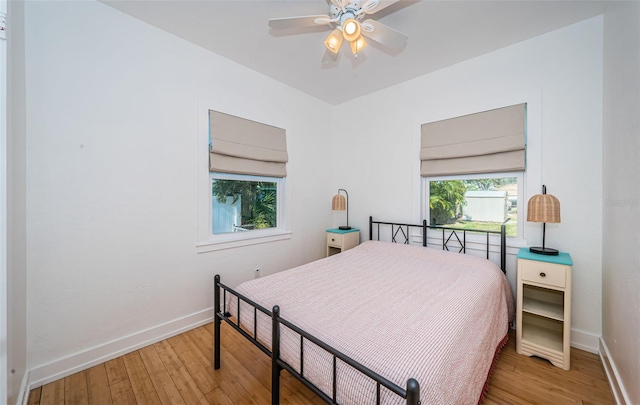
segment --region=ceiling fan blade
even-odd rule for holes
[[[404,46],[408,40],[408,36],[391,28],[386,25],[373,20],[367,20],[361,24],[363,35],[389,48],[400,48]]]
[[[342,11],[348,5],[350,1],[348,0],[330,0],[333,5],[341,9]]]
[[[275,18],[269,20],[269,27],[276,29],[282,29],[297,28],[312,27],[320,25],[328,25],[332,20],[326,15],[312,15],[310,16],[293,17]]]
[[[362,7],[362,11],[367,14],[372,14],[377,12],[399,1],[400,0],[368,0]]]

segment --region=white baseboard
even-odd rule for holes
[[[179,334],[213,321],[213,308],[209,308],[202,311],[144,330],[122,338],[63,358],[34,368],[30,372],[30,382],[28,386],[30,390],[75,373],[157,342]]]
[[[572,347],[592,353],[597,354],[599,353],[599,342],[600,336],[591,333],[575,329],[571,329],[571,341],[570,345]]]
[[[24,375],[22,381],[20,388],[20,392],[18,396],[16,401],[16,405],[28,405],[29,395],[30,390],[29,385],[30,372],[27,370]]]
[[[610,355],[609,351],[605,342],[601,337],[599,341],[600,354],[601,360],[617,405],[630,405],[632,404],[621,380],[613,359]]]

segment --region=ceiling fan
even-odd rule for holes
[[[383,45],[390,48],[402,48],[406,43],[408,36],[367,17],[400,0],[330,0],[328,15],[315,15],[269,19],[269,26],[274,29],[285,29],[321,26],[334,27],[334,29],[325,40],[324,43],[328,51],[337,54],[345,39],[350,45],[353,55],[357,58],[359,52],[367,46],[366,37]]]

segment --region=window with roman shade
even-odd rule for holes
[[[421,175],[427,177],[506,172],[523,172],[525,168],[525,153],[526,103],[511,106],[439,121],[423,124],[421,128]]]
[[[286,142],[286,131],[283,129],[230,115],[215,111],[209,109],[210,137],[211,141],[209,162],[210,172],[250,175],[281,178],[286,177],[286,165],[288,158]]]

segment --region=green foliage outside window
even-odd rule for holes
[[[455,221],[460,211],[461,206],[465,204],[465,200],[466,186],[462,180],[453,180],[449,181],[430,181],[430,193],[429,204],[431,219],[437,225],[447,224]]]
[[[491,191],[496,190],[503,186],[517,183],[517,177],[506,177],[504,178],[472,179],[458,180],[429,181],[429,219],[432,225],[440,225],[471,230],[487,230],[498,231],[503,222],[485,222],[470,220],[466,215],[464,207],[468,205],[465,196],[468,191]],[[507,236],[517,236],[516,209],[509,206],[507,229]]]
[[[233,197],[232,204],[236,203],[240,198],[241,204],[241,227],[245,229],[260,229],[277,227],[277,183],[273,182],[248,181],[216,179],[212,182],[212,195],[216,198],[218,202],[223,204],[227,202],[227,197]]]
[[[468,190],[497,190],[498,188],[508,184],[515,184],[518,179],[514,177],[509,178],[497,178],[483,179],[463,180],[464,183]]]

